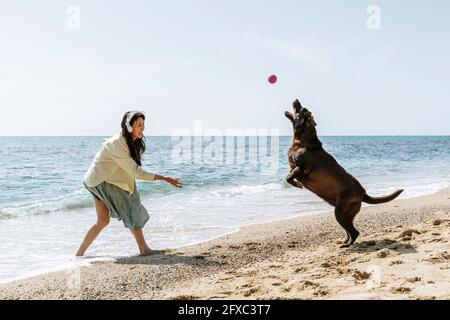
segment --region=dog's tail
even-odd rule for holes
[[[389,195],[380,197],[372,197],[367,194],[365,194],[363,199],[362,201],[369,204],[378,204],[387,202],[391,201],[397,197],[397,196],[403,192],[403,189],[399,189],[401,190],[398,190]]]

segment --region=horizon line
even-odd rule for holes
[[[325,135],[318,135],[318,137],[334,137],[338,136],[345,137],[359,137],[357,136],[365,137],[369,136],[376,137],[397,137],[401,136],[410,137],[424,136],[437,137],[443,137],[450,136],[450,134],[327,134]],[[113,136],[110,134],[105,135],[0,135],[0,137],[104,137]],[[173,135],[173,137],[227,137],[257,137],[260,135],[218,135],[214,136],[208,135]],[[172,135],[147,135],[144,137],[172,137]],[[277,135],[283,137],[292,137],[292,135]]]

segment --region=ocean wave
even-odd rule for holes
[[[0,219],[8,219],[20,217],[35,216],[33,215],[47,214],[61,212],[67,212],[75,210],[93,207],[92,198],[85,190],[79,189],[68,194],[68,195],[57,197],[51,200],[39,200],[31,202],[17,204],[13,206],[5,207],[0,209]]]
[[[286,188],[285,184],[278,182],[269,182],[264,184],[252,185],[247,185],[228,187],[213,191],[211,193],[214,197],[221,198],[227,198],[236,196],[241,195],[246,195],[259,194],[276,191]]]
[[[439,191],[450,187],[450,181],[431,182],[425,183],[421,182],[419,185],[416,181],[408,181],[404,183],[403,192],[399,197],[401,199],[411,198],[423,196],[432,194]],[[381,194],[385,193],[386,194],[395,191],[394,188],[381,188],[378,190],[374,191]]]
[[[6,207],[0,209],[0,219],[7,219],[45,214],[70,212],[94,207],[92,197],[84,188],[80,188],[66,195],[49,200],[48,199],[25,203],[22,203]],[[257,202],[266,194],[271,195],[284,193],[283,189],[292,189],[282,180],[278,181],[271,181],[260,184],[246,184],[239,186],[236,185],[204,190],[200,192],[185,193],[183,203],[195,203],[200,200],[227,199],[238,197],[247,196],[248,200]],[[450,187],[450,181],[426,181],[423,179],[413,180],[409,178],[402,181],[386,181],[385,183],[375,182],[364,184],[368,193],[373,196],[388,194],[400,188],[405,190],[399,197],[404,199],[428,195]],[[301,200],[305,204],[310,205],[314,205],[322,201],[318,199],[311,200],[306,198]],[[154,196],[142,197],[142,201],[154,201]],[[173,199],[169,196],[166,200],[173,204]],[[167,225],[161,221],[160,225]]]

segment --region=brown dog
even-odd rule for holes
[[[359,234],[353,224],[356,214],[360,211],[361,203],[377,204],[387,202],[396,198],[403,190],[399,190],[387,196],[381,197],[370,197],[360,183],[342,167],[338,163],[335,159],[322,148],[322,144],[317,137],[317,133],[315,128],[316,124],[311,113],[307,109],[302,107],[299,101],[293,101],[294,115],[286,110],[285,115],[293,124],[293,141],[288,153],[288,157],[291,171],[286,178],[287,182],[292,185],[299,188],[303,188],[303,186],[335,207],[335,216],[338,222],[347,231],[347,238],[341,247],[348,247],[354,243]]]

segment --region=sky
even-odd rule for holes
[[[291,126],[283,111],[292,109],[292,101],[298,98],[315,116],[319,135],[450,135],[450,23],[448,17],[449,1],[298,1],[231,1],[227,0],[105,1],[0,0],[0,107],[1,117],[0,136],[58,135],[105,136],[119,132],[123,113],[132,109],[142,110],[146,115],[146,135],[171,135],[182,130],[193,132],[195,123],[200,123],[203,130],[213,130],[224,133],[228,130],[277,130],[284,135],[291,135]],[[270,84],[266,79],[272,74],[278,75],[278,83]]]

